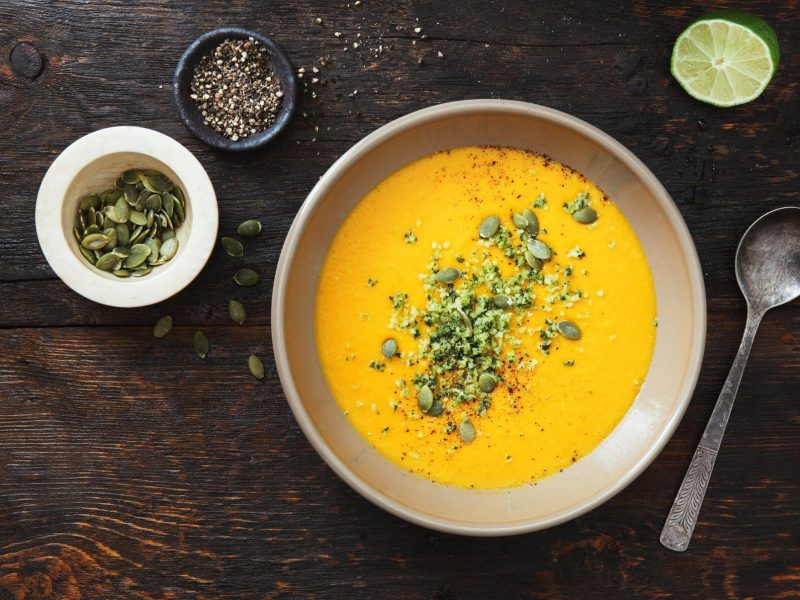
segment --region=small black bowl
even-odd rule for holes
[[[295,112],[297,101],[297,77],[286,53],[270,38],[249,30],[241,28],[230,27],[216,29],[201,35],[189,46],[178,61],[173,78],[173,95],[179,116],[191,133],[210,146],[231,151],[244,151],[257,149],[267,144],[287,127]],[[270,127],[259,133],[234,141],[220,134],[205,124],[194,100],[190,97],[193,72],[200,60],[226,39],[246,39],[251,37],[261,43],[268,51],[275,71],[282,84],[284,93],[280,110],[276,120]]]

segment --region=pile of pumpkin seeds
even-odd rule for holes
[[[536,336],[539,350],[547,356],[556,337],[573,342],[583,337],[580,328],[571,321],[546,318],[544,326],[533,329],[528,323],[532,310],[551,312],[557,303],[569,309],[585,296],[580,289],[572,289],[570,279],[576,267],[570,262],[562,263],[548,244],[541,240],[539,219],[532,209],[544,206],[545,198],[541,194],[528,209],[513,213],[507,226],[497,214],[486,217],[477,228],[478,242],[470,257],[457,256],[454,264],[442,264],[442,244],[436,244],[427,272],[421,274],[427,302],[421,307],[409,305],[407,293],[399,291],[389,297],[394,310],[389,328],[410,334],[417,341],[416,348],[403,351],[395,338],[385,339],[380,348],[383,361],[372,361],[369,367],[383,372],[386,361],[403,360],[409,366],[424,365],[410,383],[401,380],[401,395],[408,395],[416,388],[418,410],[426,417],[446,417],[445,433],[457,432],[463,444],[472,444],[477,434],[472,418],[483,416],[490,407],[492,392],[505,381],[504,372],[534,369],[538,361],[519,351],[522,341],[517,335]],[[581,225],[592,225],[598,218],[587,194],[583,193],[562,207]],[[510,276],[504,277],[491,247],[496,247],[516,269]],[[565,258],[579,260],[582,256],[567,253]],[[546,274],[544,267],[547,262],[553,263]],[[574,366],[574,359],[564,362]],[[537,290],[544,292],[539,299]]]
[[[78,223],[73,232],[82,255],[96,268],[122,278],[131,276],[140,277],[149,274],[153,268],[168,262],[177,254],[179,244],[175,231],[185,219],[186,201],[183,191],[161,172],[149,169],[130,169],[122,173],[111,188],[99,193],[86,195],[79,200]]]

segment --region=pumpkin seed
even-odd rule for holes
[[[170,191],[173,187],[172,182],[166,177],[158,172],[150,173],[140,179],[146,188],[156,192],[161,192]]]
[[[473,424],[469,418],[464,418],[459,426],[459,434],[461,438],[466,444],[471,444],[475,437],[475,430]]]
[[[96,211],[93,207],[89,207],[87,211],[86,220],[87,225],[97,225],[97,215]]]
[[[593,208],[587,206],[576,211],[572,215],[573,219],[577,222],[583,224],[590,224],[595,222],[598,216],[596,212]]]
[[[234,238],[230,237],[221,237],[221,243],[226,252],[231,256],[235,257],[239,257],[243,256],[243,251],[244,251],[242,243],[238,240]]]
[[[169,217],[172,217],[174,213],[174,197],[168,192],[164,192],[162,195],[162,203],[163,209]]]
[[[79,250],[88,261],[93,265],[97,262],[97,258],[95,256],[93,252],[79,245]]]
[[[150,248],[151,251],[147,258],[147,262],[152,265],[159,258],[160,254],[161,243],[158,238],[154,238],[148,237],[144,242],[145,245]]]
[[[173,237],[168,240],[161,245],[160,252],[160,257],[166,260],[170,260],[174,257],[177,252],[179,244],[178,239]]]
[[[84,230],[84,234],[87,235],[96,233],[100,233],[101,231],[98,225],[87,225]]]
[[[433,394],[429,386],[423,385],[420,389],[418,393],[418,404],[421,410],[427,413],[432,407],[434,401]]]
[[[452,268],[446,268],[437,272],[434,277],[437,282],[444,283],[451,283],[460,277],[460,273],[458,269],[450,267]]]
[[[578,340],[582,337],[582,333],[579,327],[574,322],[564,320],[557,322],[556,327],[559,333],[564,337],[571,340]]]
[[[235,322],[241,325],[245,323],[247,316],[246,311],[244,306],[241,302],[231,299],[228,304],[228,310],[230,318]]]
[[[196,331],[193,337],[193,348],[197,355],[201,358],[205,358],[209,351],[210,347],[210,343],[208,337],[201,331]]]
[[[254,270],[247,268],[241,268],[234,276],[234,280],[238,285],[247,287],[255,285],[259,281],[260,277]]]
[[[531,268],[538,271],[542,269],[543,264],[541,260],[537,258],[529,251],[525,251],[524,256],[527,263]]]
[[[146,260],[150,253],[149,247],[146,252],[140,251],[133,251],[132,249],[130,256],[126,258],[124,264],[126,268],[133,269],[143,264]]]
[[[237,231],[241,236],[250,237],[257,235],[261,231],[262,227],[261,223],[257,220],[252,219],[243,222],[238,226]]]
[[[513,213],[512,217],[512,221],[515,226],[519,229],[526,229],[528,224],[527,219],[518,213]]]
[[[528,233],[532,236],[537,236],[539,232],[539,224],[538,219],[534,213],[529,209],[525,208],[523,211],[522,216],[526,219],[527,223],[525,228]]]
[[[533,256],[541,260],[549,260],[552,256],[552,251],[548,245],[537,239],[532,239],[527,242],[527,249]]]
[[[441,415],[444,411],[444,405],[436,398],[431,406],[431,408],[425,413],[429,416],[437,417]]]
[[[122,259],[128,258],[131,254],[131,250],[129,248],[117,246],[110,252],[113,254]]]
[[[100,199],[98,195],[94,194],[89,195],[85,196],[80,200],[79,207],[79,211],[86,211],[91,207],[95,209],[100,208]]]
[[[152,271],[152,267],[150,266],[144,267],[144,268],[140,266],[136,268],[133,272],[133,276],[136,277],[140,277],[144,276],[148,274]]]
[[[392,338],[387,338],[384,342],[381,347],[381,352],[385,358],[390,358],[396,355],[398,351],[398,344],[396,340]]]
[[[500,219],[495,215],[493,215],[488,217],[480,224],[479,229],[479,237],[486,239],[490,238],[498,231],[500,223]]]
[[[140,170],[134,169],[124,171],[121,178],[125,183],[129,184],[134,185],[140,182],[141,174]]]
[[[166,336],[171,330],[173,325],[173,320],[171,316],[167,315],[159,319],[156,323],[153,328],[153,333],[154,337],[158,338],[162,338]]]
[[[121,260],[120,258],[112,253],[107,253],[97,259],[95,263],[95,267],[103,271],[110,271],[118,266]]]
[[[147,222],[146,214],[138,210],[134,210],[129,212],[129,219],[133,224],[141,226],[145,226]]]
[[[124,198],[119,198],[116,202],[114,207],[114,211],[118,218],[120,223],[124,223],[127,222],[130,215],[130,207]]]
[[[162,200],[160,194],[151,194],[147,199],[145,203],[146,208],[155,212],[160,211],[162,207]]]
[[[493,297],[493,302],[496,307],[501,309],[509,307],[511,304],[511,298],[504,294],[498,294]]]
[[[117,235],[117,244],[120,246],[128,246],[130,238],[130,232],[128,224],[116,224],[115,228]]]
[[[118,240],[117,233],[115,228],[108,228],[104,230],[103,229],[102,234],[106,236],[109,240],[104,249],[110,251],[117,245]]]
[[[492,374],[488,373],[484,373],[479,376],[478,381],[478,385],[481,390],[485,393],[491,393],[495,388],[497,384],[497,380]]]
[[[251,354],[248,359],[248,367],[251,374],[259,380],[263,380],[265,376],[265,370],[262,362],[255,354]]]
[[[138,198],[138,192],[134,186],[130,185],[126,185],[123,191],[124,193],[124,198],[129,207],[135,207],[136,202]]]
[[[162,232],[161,238],[162,244],[167,241],[167,240],[175,237],[175,233],[174,230],[166,230]]]
[[[112,271],[113,274],[118,277],[123,278],[129,277],[131,273],[131,271],[124,269],[116,269]]]
[[[81,244],[84,248],[91,250],[98,250],[104,247],[109,241],[108,237],[100,233],[91,233],[87,235],[82,239]]]

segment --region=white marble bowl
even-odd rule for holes
[[[49,168],[40,186],[36,206],[36,227],[38,239],[46,259],[56,274],[72,289],[86,298],[105,305],[120,307],[135,307],[155,304],[172,296],[188,285],[200,272],[208,260],[216,240],[218,225],[218,210],[215,193],[209,177],[200,163],[184,146],[164,134],[140,127],[119,126],[95,131],[75,141],[60,154]],[[160,170],[183,189],[186,199],[186,219],[175,231],[180,246],[175,257],[165,264],[154,268],[150,274],[139,278],[120,278],[95,268],[81,254],[72,231],[78,220],[78,204],[81,197],[110,188],[123,171],[132,168],[146,168]]]
[[[277,369],[290,407],[311,444],[340,477],[370,501],[411,522],[452,533],[489,536],[515,534],[546,528],[574,518],[606,501],[636,478],[661,451],[679,422],[691,398],[702,360],[706,325],[706,308],[702,272],[690,234],[670,196],[646,166],[621,144],[585,122],[561,112],[532,104],[497,100],[472,100],[438,105],[397,119],[364,138],[338,159],[313,188],[290,229],[277,268],[272,304],[272,333]],[[330,392],[318,357],[313,324],[318,277],[330,245],[341,224],[361,198],[387,176],[408,163],[436,151],[468,145],[497,145],[524,148],[544,153],[584,173],[613,198],[637,233],[652,269],[657,296],[658,324],[654,354],[648,375],[635,402],[617,427],[595,450],[566,469],[534,484],[498,490],[473,490],[432,483],[387,460],[352,427]],[[624,369],[624,365],[609,364],[607,368]]]

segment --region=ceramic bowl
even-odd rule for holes
[[[228,27],[213,30],[200,36],[187,48],[177,63],[173,79],[173,96],[180,118],[192,134],[210,146],[229,151],[249,151],[265,146],[287,127],[295,113],[297,101],[297,79],[289,58],[280,46],[270,38],[253,31],[241,28]],[[282,83],[284,95],[281,108],[274,123],[267,129],[259,133],[234,141],[218,133],[206,125],[195,102],[190,98],[192,77],[195,68],[202,58],[226,39],[246,39],[251,37],[262,44],[268,50],[276,74]]]
[[[199,161],[182,145],[168,136],[149,129],[123,126],[99,130],[80,138],[64,150],[50,166],[40,186],[36,204],[36,227],[39,243],[49,264],[58,276],[74,291],[95,302],[118,307],[136,307],[157,303],[179,292],[198,275],[208,260],[215,243],[218,227],[218,209],[214,189],[208,176]],[[180,246],[174,258],[143,277],[122,279],[93,267],[80,252],[72,229],[77,225],[79,200],[86,194],[99,192],[112,187],[122,172],[132,168],[158,169],[183,189],[186,199],[186,219],[175,231]]]
[[[698,376],[704,348],[706,317],[704,286],[697,254],[685,224],[667,192],[644,164],[618,142],[585,122],[558,111],[526,103],[496,100],[473,100],[440,105],[407,115],[368,135],[337,160],[311,191],[290,229],[277,268],[272,307],[273,343],[279,376],[294,416],[314,448],[339,476],[370,501],[411,522],[447,532],[475,535],[509,535],[546,528],[576,517],[603,503],[635,479],[660,452],[677,426],[689,402]],[[594,181],[615,200],[637,233],[650,263],[655,283],[659,323],[652,365],[638,396],[618,427],[592,452],[568,468],[533,485],[488,491],[470,490],[431,482],[407,471],[384,458],[350,424],[328,389],[317,353],[313,326],[315,297],[320,271],[329,247],[339,227],[358,201],[385,177],[414,160],[437,151],[470,145],[495,145],[517,147],[543,153],[574,168]]]

